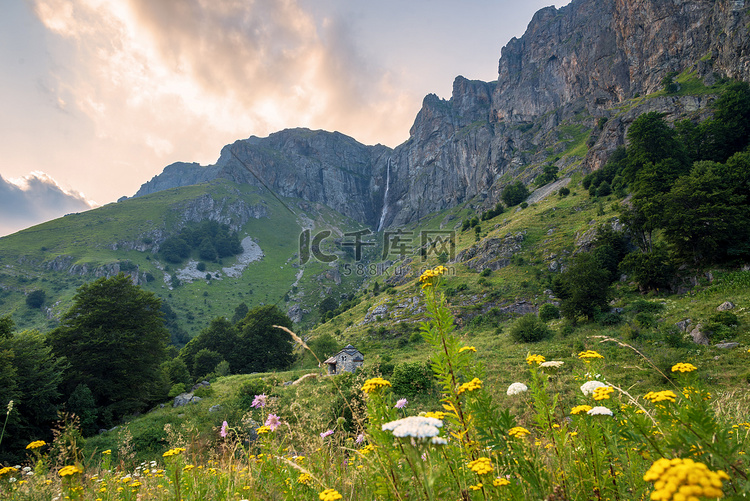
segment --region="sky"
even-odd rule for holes
[[[549,5],[564,6],[568,1],[532,0],[289,0],[1,0],[0,11],[0,236],[62,215],[103,205],[133,194],[144,183],[175,161],[215,163],[223,145],[254,135],[262,137],[285,128],[301,127],[339,131],[367,144],[383,144],[393,147],[404,142],[425,95],[432,93],[449,100],[454,78],[459,75],[472,79],[495,80],[501,49],[512,37],[521,37],[536,10]]]

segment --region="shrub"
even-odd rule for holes
[[[558,195],[561,197],[565,197],[569,195],[570,193],[570,189],[566,187],[563,187],[558,191]]]
[[[28,294],[25,301],[27,306],[32,309],[37,309],[42,307],[46,299],[46,294],[44,290],[38,289]]]
[[[721,324],[725,325],[730,327],[739,325],[738,317],[734,314],[728,311],[721,311],[709,317],[710,322]]]
[[[534,313],[529,313],[519,318],[513,325],[510,330],[510,337],[516,342],[522,342],[526,343],[539,342],[552,336],[552,332]]]
[[[553,304],[549,303],[544,303],[539,309],[539,319],[545,322],[551,320],[560,318],[560,312],[558,307]]]
[[[485,268],[480,274],[481,277],[488,277],[492,272],[493,271],[489,268]]]
[[[173,398],[177,396],[186,391],[186,387],[185,384],[181,383],[177,383],[172,385],[169,391],[168,396],[169,398]]]
[[[529,195],[528,189],[519,181],[508,186],[503,190],[502,197],[503,202],[509,207],[517,205],[524,201]]]
[[[657,322],[656,318],[650,313],[645,312],[641,312],[635,315],[635,321],[640,327],[645,328],[651,328],[656,326]]]
[[[390,380],[392,384],[394,393],[408,397],[413,397],[421,393],[426,393],[432,388],[432,371],[428,364],[420,362],[415,362],[411,363],[403,363],[396,365]]]

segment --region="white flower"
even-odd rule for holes
[[[428,438],[437,436],[439,432],[438,428],[443,427],[443,422],[437,418],[418,416],[412,416],[393,421],[382,425],[382,430],[387,430],[392,431],[394,436],[399,437]]]
[[[593,395],[594,390],[599,387],[603,387],[608,385],[598,381],[589,381],[584,383],[580,388],[584,395],[589,396]]]
[[[611,410],[606,407],[600,406],[596,406],[591,409],[586,413],[589,415],[604,415],[611,416],[614,414]]]
[[[514,382],[508,387],[507,391],[507,395],[512,396],[512,395],[516,395],[527,391],[528,387],[524,384],[519,382]]]
[[[431,439],[431,443],[434,444],[441,445],[445,445],[448,443],[446,439],[441,437],[434,437]]]
[[[547,361],[540,364],[540,367],[545,368],[554,368],[556,369],[562,366],[565,363],[562,361]]]

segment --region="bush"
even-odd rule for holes
[[[271,394],[273,386],[261,378],[255,378],[246,382],[240,386],[237,392],[237,404],[242,409],[250,409],[253,401],[256,395],[267,394]]]
[[[539,309],[539,319],[545,322],[551,320],[560,318],[560,312],[558,307],[553,304],[549,303],[544,303]]]
[[[44,290],[38,289],[28,294],[25,301],[27,306],[32,309],[38,309],[42,307],[46,299],[46,294]]]
[[[561,197],[565,197],[569,195],[570,193],[570,189],[566,187],[563,187],[558,191],[558,195]]]
[[[390,380],[395,394],[407,397],[413,397],[421,393],[428,393],[432,386],[432,371],[428,364],[421,362],[414,362],[412,363],[403,363],[396,365]]]
[[[519,181],[508,186],[503,190],[502,197],[503,202],[509,207],[517,205],[524,201],[529,195],[528,189]]]
[[[519,318],[513,325],[510,330],[510,337],[516,342],[522,342],[526,343],[539,342],[552,336],[552,332],[534,313],[529,313]]]
[[[181,383],[177,383],[172,385],[169,391],[168,396],[169,398],[173,398],[177,396],[186,391],[186,387],[185,384]]]
[[[724,325],[730,327],[739,325],[738,317],[734,314],[728,311],[721,311],[709,317],[710,322]]]
[[[493,271],[489,268],[484,268],[480,274],[481,277],[488,277],[492,272]]]
[[[635,320],[638,325],[643,328],[651,328],[656,326],[657,322],[656,318],[650,313],[645,312],[641,312],[635,315]]]
[[[611,326],[616,325],[622,322],[622,317],[620,313],[616,312],[608,312],[597,315],[595,320],[601,325],[606,326]]]

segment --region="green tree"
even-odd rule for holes
[[[571,265],[560,277],[560,281],[556,288],[555,293],[562,299],[560,308],[562,315],[574,322],[580,316],[591,318],[608,305],[609,295],[610,272],[602,267],[593,254],[589,253],[579,253],[573,260]]]
[[[73,299],[73,305],[63,316],[59,327],[50,332],[48,340],[57,356],[66,358],[70,366],[65,375],[65,388],[68,395],[80,384],[86,384],[93,393],[97,406],[108,408],[115,417],[142,410],[158,395],[161,376],[160,365],[164,358],[169,334],[162,319],[161,302],[154,294],[143,290],[122,273],[112,278],[102,278],[79,287]]]
[[[208,375],[214,372],[216,368],[224,359],[219,353],[203,348],[194,356],[193,373],[199,379],[203,378]]]
[[[508,186],[503,190],[502,197],[503,202],[509,207],[517,205],[524,201],[529,196],[529,192],[525,185],[519,181],[517,181],[513,184]]]
[[[669,289],[670,283],[674,276],[675,269],[665,246],[656,244],[651,251],[643,252],[639,250],[627,254],[620,264],[620,268],[632,278],[639,286],[642,291],[653,290],[662,290]]]
[[[67,403],[66,410],[74,414],[79,417],[81,430],[84,436],[91,436],[97,432],[96,420],[98,412],[92,392],[85,384],[79,384],[70,396]]]
[[[242,320],[247,314],[249,310],[247,304],[243,302],[244,303],[240,303],[235,309],[231,321],[232,324],[236,324]]]
[[[44,304],[46,299],[46,294],[44,290],[38,289],[28,294],[25,301],[28,307],[32,309],[37,309],[41,308]]]
[[[311,340],[308,344],[309,347],[315,355],[321,362],[330,356],[339,352],[341,348],[340,343],[329,333],[324,333],[319,336]]]
[[[291,329],[293,324],[289,317],[273,304],[252,308],[244,319],[238,326],[239,332],[239,343],[236,349],[236,372],[248,373],[287,368],[294,361],[292,341],[287,333],[272,326],[279,325]]]
[[[627,133],[629,144],[627,148],[627,161],[622,173],[626,180],[631,184],[636,181],[639,172],[647,163],[655,166],[660,162],[667,159],[673,159],[681,166],[686,168],[689,162],[684,146],[680,141],[677,132],[668,126],[660,112],[650,112],[641,115],[632,123]]]
[[[224,317],[218,317],[213,319],[209,325],[183,347],[179,356],[190,370],[194,380],[206,374],[198,374],[194,371],[197,353],[205,349],[219,354],[221,358],[229,362],[232,373],[239,373],[243,371],[241,360],[244,356],[239,348],[240,342],[237,327]]]
[[[532,313],[530,313],[518,318],[511,327],[509,333],[511,338],[516,342],[530,343],[535,342],[539,342],[552,336],[552,332],[542,320]]]

